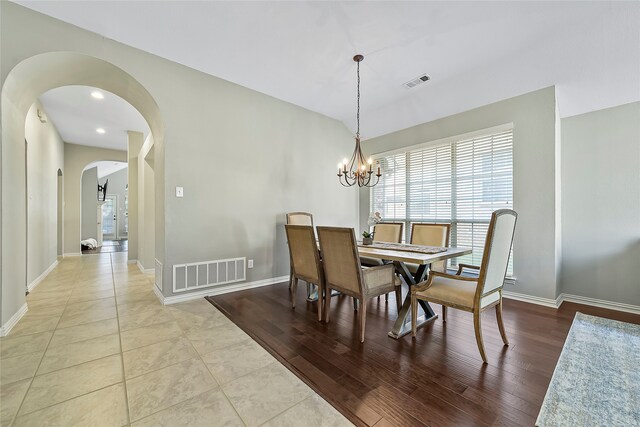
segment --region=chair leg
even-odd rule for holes
[[[324,319],[325,323],[329,323],[329,319],[331,299],[332,290],[328,287],[326,287],[325,294],[324,315]]]
[[[292,267],[290,267],[290,271],[289,284],[289,289],[291,289],[293,284],[293,271]]]
[[[323,317],[323,312],[324,288],[322,284],[318,284],[317,287],[317,291],[318,295],[317,299],[318,305],[317,303],[318,315],[318,321],[321,322]]]
[[[402,307],[402,287],[400,286],[396,286],[395,288],[395,292],[396,304],[398,313],[399,313]]]
[[[385,293],[385,300],[386,304],[388,302],[389,294],[388,292],[386,295]]]
[[[296,298],[298,282],[298,278],[296,277],[292,277],[290,292],[290,294],[292,309],[295,309],[296,302]]]
[[[366,309],[367,305],[366,300],[363,298],[360,302],[360,314],[359,312],[360,320],[360,341],[364,343],[365,337],[366,314]]]
[[[504,345],[508,346],[509,342],[507,338],[503,322],[502,309],[502,301],[500,301],[500,302],[496,307],[496,313],[497,321],[499,329]]]
[[[442,305],[442,317],[443,323],[446,322],[447,307],[444,305]]]
[[[353,303],[354,311],[357,311],[358,309],[358,299],[354,297],[353,299]]]
[[[414,338],[416,337],[417,327],[418,303],[417,299],[413,293],[411,295],[411,323],[412,337]]]
[[[488,363],[485,352],[484,347],[481,328],[481,322],[480,318],[481,314],[479,310],[475,310],[473,313],[474,324],[475,334],[476,340],[481,357],[484,363]]]

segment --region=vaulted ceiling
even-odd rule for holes
[[[640,100],[640,2],[194,2],[134,1],[46,2],[18,1],[23,5],[118,41],[343,121],[352,130],[355,126],[355,66],[351,58],[358,52],[366,56],[362,68],[362,134],[365,139],[467,110],[552,85],[556,85],[560,114],[564,117]],[[402,84],[424,73],[431,75],[430,81],[409,90]]]

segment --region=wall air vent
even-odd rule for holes
[[[430,80],[430,76],[426,75],[428,74],[424,74],[420,76],[405,83],[404,82],[404,86],[408,88],[412,88],[429,80]]]
[[[180,292],[201,288],[218,286],[246,280],[246,257],[185,264],[173,265],[173,293]]]

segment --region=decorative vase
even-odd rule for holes
[[[373,242],[373,238],[371,237],[368,238],[364,237],[363,238],[363,245],[371,245]]]

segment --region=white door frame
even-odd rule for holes
[[[106,199],[111,198],[113,199],[113,213],[114,217],[113,224],[114,231],[113,235],[109,235],[107,236],[113,236],[114,241],[119,239],[118,232],[118,194],[106,194],[105,199],[106,204]],[[103,233],[103,241],[107,235]],[[107,240],[111,240],[111,237],[107,238]],[[104,226],[104,218],[103,220],[103,228]]]

